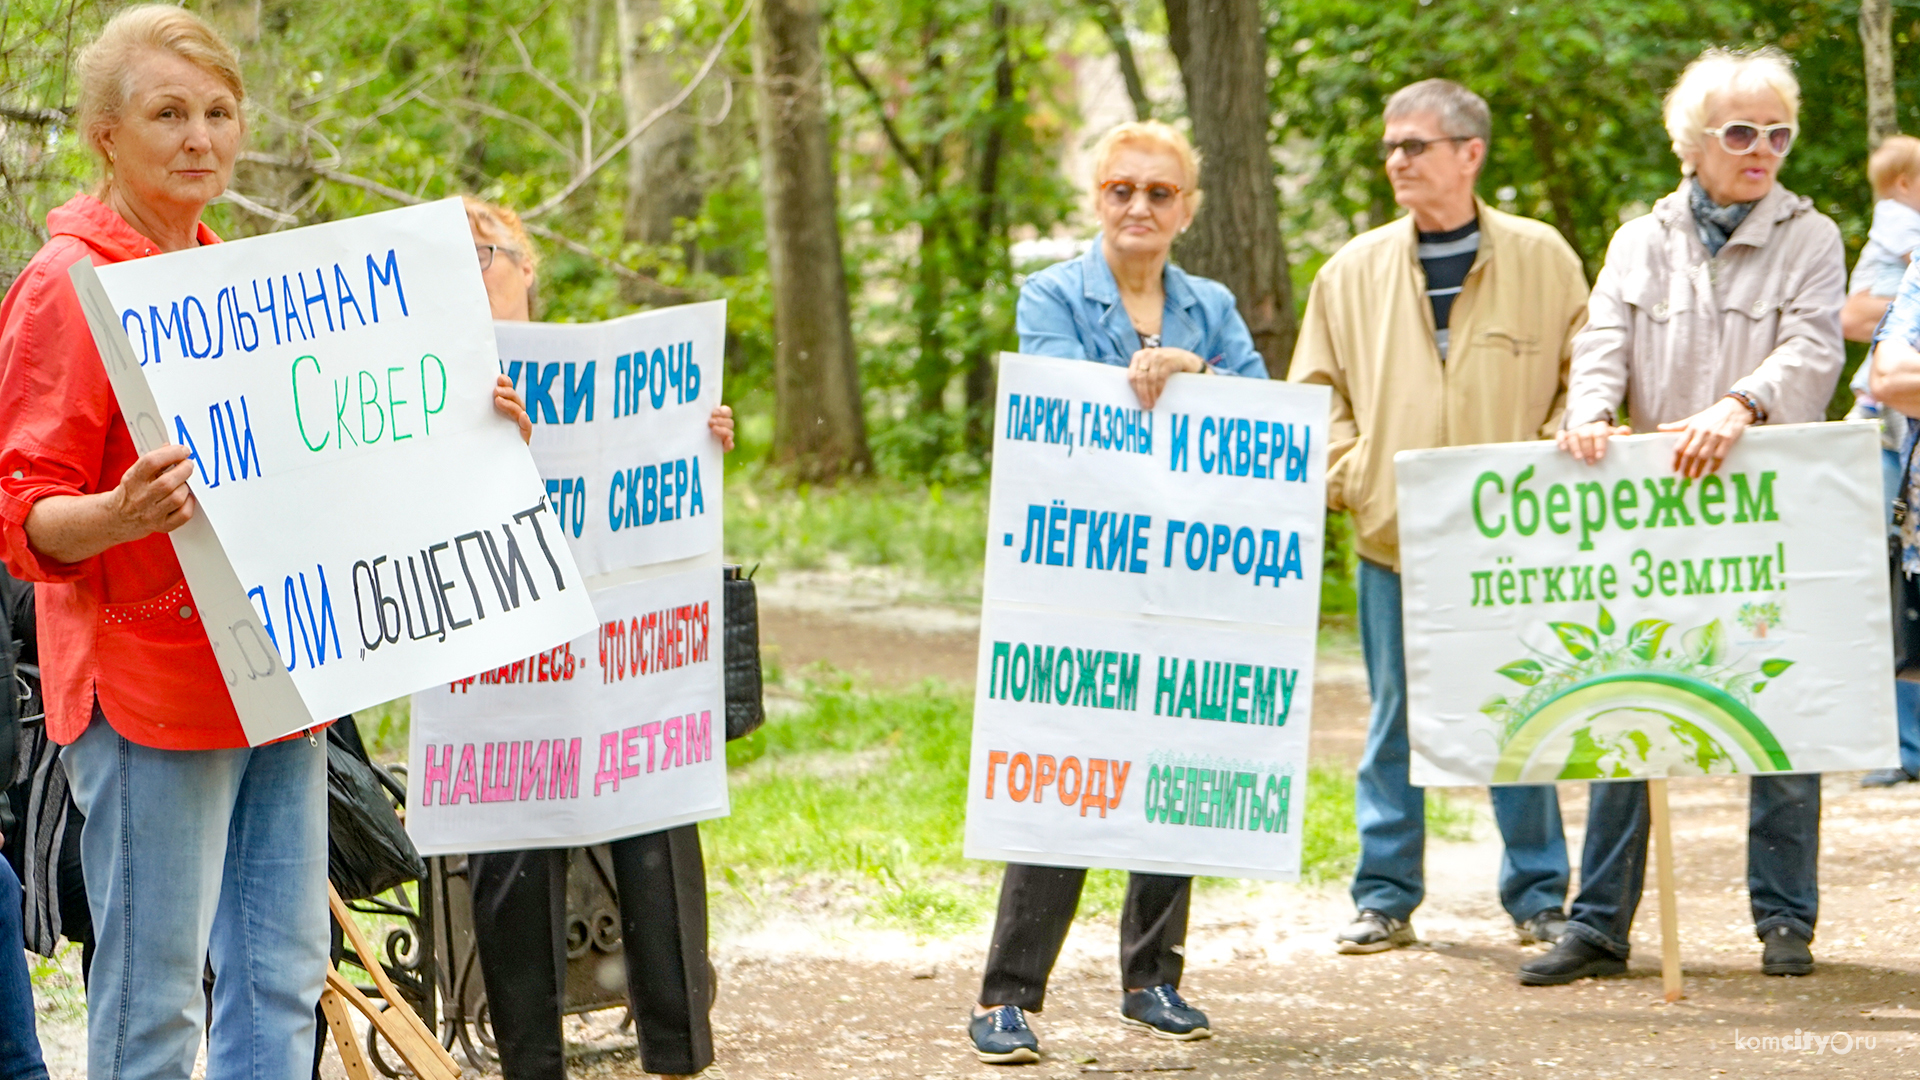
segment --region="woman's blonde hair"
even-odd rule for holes
[[[140,52],[167,51],[216,76],[226,85],[239,105],[244,107],[245,91],[238,58],[231,46],[206,21],[180,8],[163,4],[147,4],[129,8],[112,18],[93,41],[80,50],[76,63],[81,94],[75,120],[83,142],[99,156],[104,171],[112,166],[102,142],[105,133],[119,121],[129,87],[132,65]],[[237,110],[236,118],[244,128],[244,112]]]
[[[470,227],[475,235],[483,237],[522,260],[529,270],[537,272],[539,260],[521,218],[508,208],[467,195],[462,197]]]
[[[1181,193],[1191,213],[1197,213],[1203,198],[1199,183],[1201,162],[1198,154],[1188,139],[1177,129],[1161,121],[1148,120],[1122,123],[1106,132],[1095,145],[1091,153],[1092,167],[1089,192],[1094,202],[1098,202],[1105,173],[1120,150],[1129,146],[1142,147],[1169,152],[1179,160],[1184,174]]]
[[[1695,170],[1691,160],[1704,150],[1707,124],[1714,106],[1727,96],[1775,93],[1787,111],[1789,122],[1797,124],[1801,88],[1792,70],[1792,60],[1779,49],[1769,46],[1757,49],[1710,48],[1689,64],[1664,100],[1663,115],[1674,153],[1681,159],[1683,175],[1690,175]]]

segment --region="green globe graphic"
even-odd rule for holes
[[[1598,676],[1573,684],[1532,711],[1507,740],[1495,769],[1494,782],[1542,782],[1656,776],[1709,775],[1790,770],[1791,764],[1769,729],[1745,704],[1715,684],[1687,675],[1668,672],[1630,671]]]

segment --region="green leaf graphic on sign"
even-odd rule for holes
[[[1761,665],[1761,672],[1770,678],[1777,677],[1793,666],[1794,662],[1790,660],[1775,658],[1763,661]]]
[[[1600,605],[1597,626],[1598,633],[1602,636],[1611,636],[1615,631],[1615,623],[1611,614],[1604,605]]]
[[[1544,670],[1540,663],[1531,659],[1521,659],[1498,669],[1498,673],[1521,684],[1531,686],[1539,682]]]
[[[1567,622],[1549,622],[1549,626],[1557,635],[1569,654],[1577,660],[1586,660],[1591,658],[1598,645],[1598,639],[1592,630],[1578,624]]]
[[[1626,647],[1631,654],[1643,661],[1651,661],[1657,653],[1665,632],[1672,626],[1670,622],[1658,619],[1645,619],[1635,623],[1628,631]]]
[[[1682,646],[1688,657],[1699,664],[1710,667],[1720,663],[1724,655],[1724,634],[1721,622],[1717,619],[1705,625],[1688,631],[1682,637]]]

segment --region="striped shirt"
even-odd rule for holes
[[[1444,232],[1419,232],[1417,253],[1426,277],[1428,298],[1432,306],[1438,351],[1443,362],[1448,356],[1450,310],[1474,262],[1480,243],[1478,218],[1459,228]]]

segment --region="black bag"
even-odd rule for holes
[[[329,828],[329,879],[344,901],[374,897],[406,882],[425,878],[427,869],[394,810],[396,802],[404,806],[405,789],[391,774],[372,765],[350,715],[327,728]]]
[[[725,565],[723,569],[723,607],[724,684],[726,703],[726,738],[730,741],[750,735],[763,724],[765,717],[762,697],[763,689],[755,586],[750,573],[743,576],[738,565]]]

